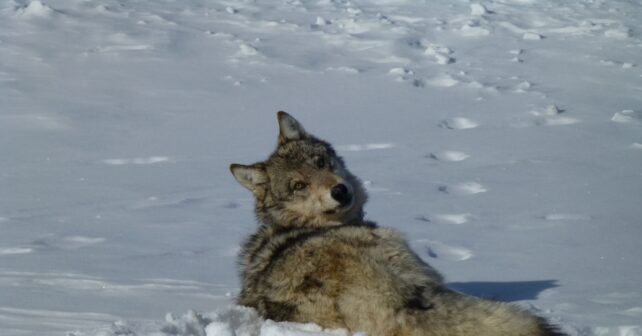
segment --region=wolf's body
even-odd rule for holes
[[[392,229],[380,228],[362,218],[366,195],[359,180],[351,174],[329,144],[310,135],[289,115],[279,112],[280,135],[278,148],[268,160],[250,166],[232,165],[231,170],[238,181],[253,192],[256,198],[256,213],[260,223],[259,230],[246,241],[240,256],[243,287],[238,300],[239,304],[256,308],[263,317],[278,321],[313,322],[326,328],[345,328],[352,332],[362,331],[371,336],[549,336],[563,335],[542,319],[511,305],[479,299],[450,290],[443,283],[441,275],[412,252],[401,235]]]

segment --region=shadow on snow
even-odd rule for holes
[[[559,286],[556,280],[537,280],[533,281],[497,282],[453,282],[447,283],[448,287],[457,291],[482,298],[490,299],[498,301],[507,302],[526,300],[533,300],[537,299],[538,295],[546,289],[555,288]]]

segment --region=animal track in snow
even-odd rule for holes
[[[328,71],[332,71],[341,72],[349,74],[358,74],[362,72],[362,71],[356,68],[347,66],[339,66],[335,67],[329,67],[325,69]]]
[[[36,1],[31,1],[28,5],[22,6],[15,9],[15,16],[23,18],[34,18],[36,17],[41,18],[48,17],[58,12],[50,7],[42,3],[41,1],[35,0]]]
[[[105,242],[107,240],[105,238],[97,237],[75,236],[68,236],[66,237],[50,237],[42,239],[39,239],[31,243],[35,248],[54,249],[73,250],[82,248],[94,245]]]
[[[400,76],[409,76],[414,75],[414,72],[412,70],[405,68],[398,67],[390,69],[388,73],[391,75]]]
[[[394,195],[402,195],[402,193],[398,191],[395,191],[385,187],[375,185],[372,181],[368,180],[363,180],[363,184],[367,191],[371,193],[384,193]]]
[[[535,125],[541,125],[554,126],[569,125],[579,123],[580,121],[579,119],[561,115],[566,111],[553,104],[547,106],[544,110],[536,111],[529,112],[536,117]]]
[[[482,4],[478,3],[472,3],[470,6],[472,16],[482,16],[486,14],[490,13],[486,7]]]
[[[391,143],[374,143],[370,144],[358,144],[340,145],[335,147],[337,150],[342,151],[361,151],[374,150],[387,149],[395,147],[395,145]]]
[[[418,251],[426,253],[430,258],[442,259],[450,261],[463,261],[471,258],[475,255],[471,250],[463,247],[453,246],[438,241],[434,241],[421,239],[411,243]]]
[[[627,39],[631,37],[631,30],[627,27],[618,27],[620,28],[610,29],[605,31],[604,34],[605,37],[616,39],[623,40]]]
[[[479,124],[473,120],[467,118],[461,117],[457,117],[445,120],[440,123],[440,126],[444,128],[458,130],[475,128],[479,126]]]
[[[463,152],[447,150],[447,151],[434,152],[429,155],[430,158],[440,161],[449,162],[457,162],[462,161],[470,157],[471,156]]]
[[[472,216],[471,214],[463,213],[458,214],[443,214],[433,215],[428,217],[424,216],[419,216],[414,219],[419,221],[440,223],[443,224],[451,224],[458,225],[462,224],[467,223]]]
[[[624,69],[629,69],[637,66],[636,65],[636,64],[628,62],[621,62],[613,60],[607,59],[602,59],[604,60],[600,60],[600,64],[607,66],[618,66]]]
[[[431,86],[438,87],[452,87],[458,84],[459,82],[460,81],[447,74],[443,74],[426,80],[426,83]]]
[[[247,57],[254,56],[259,54],[258,49],[253,46],[246,43],[241,43],[239,46],[239,50],[236,55],[236,56],[241,57]]]
[[[170,161],[169,157],[161,156],[153,156],[151,157],[127,158],[108,159],[101,161],[104,163],[110,165],[147,165]]]
[[[548,117],[553,117],[557,116],[561,114],[566,111],[553,104],[546,106],[546,108],[540,111],[531,111],[531,114],[535,116]]]
[[[475,182],[464,182],[451,186],[443,185],[438,188],[441,192],[463,195],[471,195],[486,192],[487,190],[482,184]]]
[[[182,194],[178,195],[168,196],[162,197],[152,196],[140,201],[135,202],[131,207],[131,209],[140,210],[144,209],[159,208],[165,208],[169,207],[178,208],[194,206],[199,205],[203,203],[207,200],[207,197],[200,196],[196,195],[193,196]]]
[[[629,124],[642,124],[642,111],[627,110],[623,110],[623,111],[615,113],[611,119],[611,121],[618,123]]]
[[[435,63],[444,65],[447,64],[455,63],[456,60],[449,56],[452,54],[452,50],[446,47],[439,45],[434,44],[430,44],[425,48],[424,54],[431,57],[435,60]]]
[[[544,36],[540,34],[532,32],[527,32],[522,35],[522,39],[527,40],[539,40],[544,39]]]
[[[389,70],[388,74],[395,77],[396,82],[403,82],[410,81],[414,87],[424,87],[425,85],[424,81],[414,78],[414,72],[411,70],[406,68],[396,67],[398,68],[393,68]]]
[[[572,221],[585,220],[589,220],[592,218],[589,216],[580,214],[560,213],[551,213],[553,214],[548,214],[542,217],[546,220],[549,221]]]
[[[530,82],[526,81],[522,81],[515,86],[515,92],[522,93],[527,92],[532,86],[532,84]]]
[[[462,214],[441,214],[434,216],[434,221],[441,223],[450,224],[455,224],[457,225],[467,223],[472,216],[470,214],[464,213]]]
[[[141,44],[137,44],[135,45],[116,45],[101,47],[97,47],[87,51],[87,53],[95,52],[102,53],[115,53],[123,51],[144,51],[153,49],[153,46],[149,45]]]
[[[99,238],[80,236],[69,236],[65,237],[49,237],[36,240],[28,244],[22,246],[6,247],[0,248],[0,257],[4,256],[13,255],[29,254],[41,250],[53,249],[74,250],[85,247],[101,243],[106,240],[103,238]]]
[[[467,37],[481,37],[490,35],[490,30],[478,26],[478,23],[474,22],[469,22],[465,24],[457,31],[460,35]]]
[[[522,63],[523,61],[524,60],[520,57],[523,53],[523,50],[521,49],[514,49],[509,51],[510,54],[513,55],[513,58],[511,58],[511,61],[519,63]]]
[[[0,256],[11,255],[15,255],[32,253],[33,252],[33,248],[23,247],[8,247],[6,248],[0,248]]]

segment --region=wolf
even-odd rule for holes
[[[278,144],[275,151],[266,160],[249,165],[231,164],[230,170],[237,181],[252,192],[255,199],[255,212],[259,225],[258,230],[245,241],[239,256],[242,284],[237,304],[255,308],[265,319],[317,324],[325,328],[343,328],[351,332],[364,332],[371,336],[564,336],[559,330],[544,319],[515,306],[469,296],[447,288],[439,272],[419,258],[409,247],[403,236],[398,232],[364,219],[363,207],[368,197],[361,181],[348,170],[345,163],[329,143],[309,134],[296,119],[282,111],[277,113],[279,127]]]

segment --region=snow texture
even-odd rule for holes
[[[301,121],[307,130],[335,144],[353,172],[364,180],[370,195],[366,217],[404,232],[418,255],[444,273],[450,287],[474,295],[523,305],[554,321],[572,336],[642,336],[642,173],[642,9],[636,1],[487,0],[483,1],[338,0],[210,1],[0,0],[0,323],[0,336],[40,335],[344,335],[346,331],[327,331],[317,326],[262,321],[253,310],[233,305],[239,286],[235,259],[243,239],[255,229],[251,195],[228,172],[229,163],[251,163],[266,157],[277,141],[276,111],[285,109]]]

